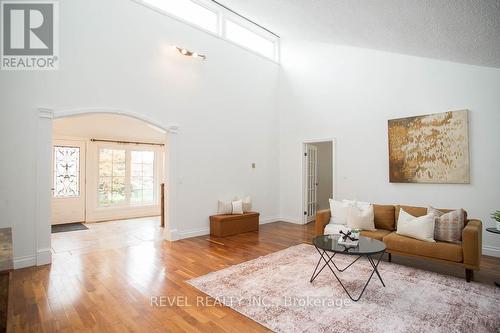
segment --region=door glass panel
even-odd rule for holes
[[[132,151],[131,154],[131,203],[138,204],[142,203],[146,204],[154,202],[154,151]]]
[[[126,150],[108,149],[100,149],[99,154],[99,182],[98,197],[100,205],[106,205],[124,202],[126,198],[126,188],[125,184],[126,166]]]
[[[98,196],[99,204],[103,206],[117,204],[132,204],[136,205],[145,204],[152,204],[155,200],[155,152],[152,151],[112,149],[104,148],[99,150],[99,183]]]
[[[54,186],[53,196],[57,198],[76,197],[80,195],[80,147],[72,147],[54,146],[54,180],[53,188]]]

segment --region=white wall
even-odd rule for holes
[[[320,142],[312,144],[317,147],[317,155],[318,171],[317,178],[318,182],[317,191],[317,210],[329,209],[329,199],[333,197],[332,176],[332,141],[326,141],[324,142]]]
[[[499,209],[500,187],[500,130],[500,69],[480,67],[400,55],[377,51],[297,41],[282,41],[282,70],[280,97],[280,214],[296,221],[301,221],[301,141],[325,137],[334,137],[336,141],[336,184],[334,192],[338,198],[349,198],[378,203],[424,205],[430,204],[438,207],[464,207],[471,217],[481,219],[486,226],[494,225],[489,216],[491,211]],[[390,184],[388,178],[388,160],[387,123],[388,119],[469,108],[471,183],[467,185],[445,184]],[[497,238],[484,231],[485,253],[500,255]]]
[[[130,1],[118,0],[73,0],[60,2],[60,70],[45,72],[0,72],[0,157],[0,227],[12,226],[14,230],[14,255],[17,267],[34,264],[36,250],[36,194],[37,108],[41,106],[61,110],[91,107],[107,107],[132,110],[163,124],[176,121],[180,127],[176,139],[178,154],[176,158],[178,218],[176,222],[180,238],[208,232],[208,216],[216,211],[217,198],[244,192],[252,196],[255,209],[261,212],[261,220],[277,217],[279,204],[278,183],[278,120],[275,104],[276,89],[279,67],[273,62]],[[171,44],[183,46],[208,55],[207,61],[183,57],[170,48]],[[257,169],[251,170],[251,162],[256,162]]]

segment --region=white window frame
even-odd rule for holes
[[[279,38],[266,31],[252,23],[247,21],[233,14],[231,15],[223,15],[223,19],[222,34],[223,38],[229,42],[245,49],[246,50],[272,60],[279,62]],[[262,54],[243,45],[228,39],[226,36],[227,35],[226,28],[226,21],[231,21],[232,23],[240,26],[271,42],[274,46],[273,59],[269,58],[265,55]]]
[[[246,50],[247,51],[278,64],[280,63],[280,38],[272,33],[254,23],[243,18],[209,0],[189,0],[200,6],[217,14],[218,20],[217,33],[214,34],[213,32],[190,22],[185,19],[167,11],[157,7],[147,2],[147,0],[130,0],[151,9],[163,15],[167,16],[213,36],[221,39],[231,44]],[[240,25],[245,28],[268,40],[274,44],[274,57],[270,58],[245,46],[227,39],[226,37],[226,29],[225,24],[226,20],[230,20],[234,23]]]
[[[130,206],[138,206],[153,205],[158,204],[158,193],[160,184],[158,168],[158,152],[154,149],[147,149],[143,147],[145,149],[140,149],[138,147],[130,149],[128,153],[130,162],[129,169],[129,177],[128,182],[129,190],[128,197]],[[152,187],[153,195],[153,200],[149,202],[143,202],[145,201],[137,202],[132,202],[132,178],[136,176],[132,176],[132,152],[136,152],[140,151],[143,152],[145,151],[153,153],[153,188]],[[142,185],[144,185],[144,175],[141,175],[142,181]],[[143,167],[144,163],[142,160],[141,164]],[[140,189],[144,192],[144,187]],[[126,182],[127,185],[127,179]]]
[[[96,181],[97,186],[96,189],[96,207],[100,209],[104,208],[131,207],[142,207],[155,206],[159,204],[159,187],[161,182],[159,168],[159,164],[162,160],[163,156],[161,150],[154,146],[140,145],[142,146],[134,145],[117,144],[107,143],[98,143],[96,149],[97,156]],[[100,175],[99,171],[100,155],[101,149],[121,150],[125,150],[125,200],[119,203],[101,204],[99,200],[99,187]],[[154,167],[153,186],[154,198],[153,202],[147,203],[132,203],[130,199],[131,193],[131,151],[154,151]]]

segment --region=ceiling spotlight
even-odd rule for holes
[[[179,47],[174,45],[171,46],[178,51],[181,55],[197,58],[201,58],[205,60],[206,58],[206,56],[202,54],[200,54],[196,52],[190,51],[184,48]]]

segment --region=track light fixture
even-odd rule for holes
[[[190,51],[184,48],[183,48],[173,45],[172,47],[176,50],[181,54],[185,56],[200,58],[201,58],[204,60],[206,59],[206,55],[200,54],[196,52]]]

